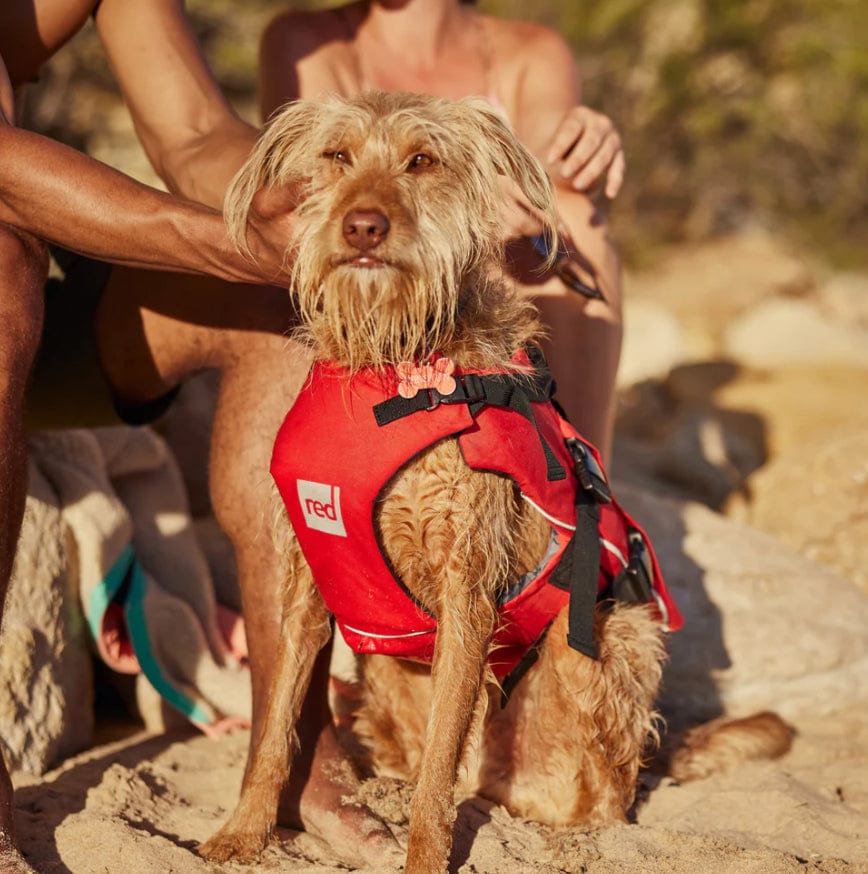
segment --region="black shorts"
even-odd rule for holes
[[[114,395],[100,363],[94,326],[97,309],[112,272],[112,265],[52,247],[52,271],[45,287],[45,314],[41,345],[34,364],[27,394],[25,420],[28,430],[146,424],[157,419],[168,409],[178,392],[177,388],[152,401],[134,405],[119,401]]]

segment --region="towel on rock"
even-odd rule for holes
[[[153,689],[166,702],[208,734],[248,722],[251,708],[250,673],[230,651],[223,634],[209,568],[195,536],[182,477],[167,445],[151,429],[119,427],[42,433],[30,439],[39,466],[60,497],[61,512],[75,540],[81,605],[99,655],[112,669],[123,673],[140,674],[137,695],[148,728],[163,728],[161,713],[153,713]]]

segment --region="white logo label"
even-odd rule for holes
[[[346,537],[346,531],[343,523],[340,505],[340,487],[303,480],[297,480],[297,488],[300,504],[307,524],[309,528],[335,535]]]

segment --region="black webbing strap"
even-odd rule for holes
[[[576,529],[559,563],[552,573],[550,580],[555,585],[569,591],[568,624],[567,640],[570,647],[592,658],[597,659],[597,649],[593,630],[600,566],[600,551],[598,525],[599,521],[599,512],[596,499],[582,489],[577,497],[577,510]]]
[[[578,484],[576,499],[576,529],[550,579],[553,584],[569,592],[568,627],[567,641],[570,647],[592,658],[597,658],[597,650],[593,630],[600,566],[599,519],[599,504],[611,501],[611,494],[601,469],[581,441],[571,438],[565,442],[574,460]]]
[[[409,415],[422,411],[431,411],[442,405],[467,404],[471,415],[476,415],[481,408],[487,405],[509,408],[520,414],[534,426],[545,456],[548,481],[563,480],[568,475],[540,431],[532,406],[532,402],[545,402],[550,399],[554,385],[547,368],[538,366],[533,376],[518,374],[462,374],[455,377],[456,389],[448,395],[443,395],[436,389],[421,389],[412,399],[397,395],[375,405],[373,410],[376,421],[381,427]]]
[[[540,654],[540,647],[551,624],[550,622],[543,632],[512,670],[501,682],[501,708],[506,707],[512,692],[531,667],[538,661]]]

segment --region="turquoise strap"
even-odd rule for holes
[[[95,586],[88,599],[86,620],[92,634],[96,640],[101,632],[102,620],[107,607],[114,599],[129,574],[130,585],[123,604],[127,626],[134,651],[145,676],[161,697],[192,721],[208,724],[212,719],[203,709],[174,686],[166,677],[154,656],[144,608],[147,578],[130,544],[124,549],[102,581]]]
[[[132,579],[125,606],[127,624],[134,650],[144,673],[150,683],[165,700],[192,721],[208,725],[212,720],[210,716],[198,705],[179,690],[167,679],[153,654],[144,608],[144,599],[147,583],[144,572],[138,561],[134,560],[132,568]]]
[[[101,632],[102,620],[106,610],[123,583],[135,559],[131,543],[121,553],[102,581],[94,587],[88,599],[86,611],[87,622],[94,639],[98,639]]]

